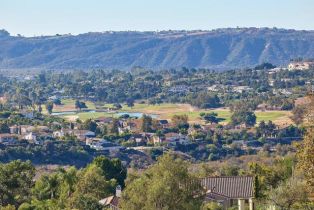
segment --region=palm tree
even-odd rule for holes
[[[62,184],[63,186],[63,192],[66,193],[67,197],[68,197],[74,192],[75,188],[75,184],[76,184],[78,179],[77,178],[77,169],[76,171],[75,167],[72,167],[67,170],[66,170],[62,168],[59,169],[59,173],[61,180],[63,180]]]

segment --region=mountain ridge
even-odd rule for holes
[[[251,67],[263,62],[270,62],[276,65],[286,65],[290,59],[301,57],[314,58],[314,31],[301,31],[289,29],[249,28],[227,28],[208,31],[195,30],[191,31],[171,31],[149,32],[126,31],[118,32],[92,32],[76,35],[64,35],[29,37],[12,36],[4,30],[0,30],[0,68],[11,69],[35,68],[50,69],[93,69],[97,68],[110,69],[128,69],[137,66],[158,70],[159,69],[178,68],[182,67],[197,68],[223,69]]]

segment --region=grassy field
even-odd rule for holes
[[[186,104],[173,104],[167,103],[158,105],[140,104],[136,103],[133,107],[123,106],[120,112],[139,112],[147,114],[152,114],[157,115],[159,119],[171,119],[173,115],[180,115],[187,114],[191,123],[201,123],[200,114],[202,112],[208,113],[213,112],[217,113],[219,118],[225,119],[222,123],[230,122],[231,113],[229,109],[221,109],[223,108],[208,110],[204,110],[195,108],[190,105]],[[290,112],[286,111],[256,111],[255,113],[257,117],[257,122],[270,120],[274,122],[279,125],[284,124],[290,124],[292,123],[290,119],[289,120]],[[99,118],[100,117],[111,117],[116,115],[112,113],[102,112],[81,112],[74,115],[67,115],[61,116],[70,120],[74,120],[78,118],[82,120]],[[73,100],[63,100],[61,106],[55,106],[54,112],[76,111],[74,104],[76,102]],[[86,102],[88,109],[95,110],[95,105],[91,102]],[[114,106],[111,104],[104,104],[103,106],[104,108]]]
[[[170,114],[162,115],[161,118],[172,119],[170,118],[174,115],[178,115],[184,114],[188,115],[190,121],[193,122],[199,122],[200,120],[200,113],[203,112],[208,113],[213,112],[217,113],[219,118],[222,118],[226,120],[222,121],[223,122],[230,122],[231,118],[231,114],[230,110],[212,109],[214,110],[201,110],[190,112],[174,112]],[[267,121],[271,120],[272,121],[276,121],[280,119],[284,121],[285,119],[289,121],[289,116],[290,112],[282,111],[269,111],[265,112],[257,111],[255,113],[257,118],[257,122],[263,121],[261,120]]]
[[[71,99],[64,99],[66,100],[62,100],[62,105],[55,105],[53,111],[53,112],[57,112],[72,111],[76,111],[75,106],[75,100]],[[95,108],[95,107],[94,103],[90,102],[91,101],[87,101],[85,102],[88,108],[89,109],[90,109],[94,110]]]
[[[114,114],[105,112],[97,112],[93,113],[85,112],[81,112],[83,113],[78,113],[77,115],[79,119],[84,120],[82,121],[89,119],[96,119],[100,117],[111,117],[115,116]]]

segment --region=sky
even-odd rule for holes
[[[26,36],[31,36],[63,34],[77,34],[89,32],[116,31],[124,31],[129,30],[136,31],[181,30],[209,30],[218,28],[235,27],[270,27],[285,28],[303,30],[314,30],[314,0],[0,0],[0,29],[4,29],[8,31],[13,35],[20,34]]]

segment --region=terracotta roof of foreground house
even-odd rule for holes
[[[225,177],[209,177],[201,179],[201,184],[209,193],[213,193],[222,195],[233,199],[238,198],[253,198],[254,196],[254,178],[251,176],[227,176]]]

